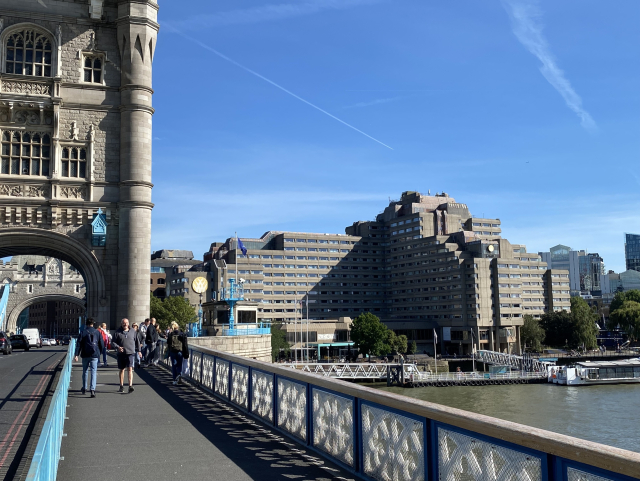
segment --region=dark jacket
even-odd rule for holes
[[[145,333],[144,333],[139,330],[137,332],[138,341],[140,345],[144,344],[145,342]]]
[[[99,358],[104,346],[104,342],[101,333],[93,327],[86,327],[82,333],[76,347],[75,356],[79,355],[83,358]]]
[[[158,340],[158,335],[156,327],[154,324],[149,324],[146,331],[146,344],[152,344],[157,342]]]
[[[175,350],[172,346],[173,337],[177,336],[180,341],[182,346],[181,350],[185,359],[189,359],[189,354],[187,337],[186,333],[184,333],[176,329],[169,334],[167,341],[167,345],[170,352],[180,352],[179,350]]]
[[[140,343],[136,332],[133,328],[125,332],[121,326],[115,333],[112,338],[112,345],[116,350],[118,355],[124,354],[126,355],[137,354],[140,350]],[[125,348],[123,354],[117,350],[121,347]]]

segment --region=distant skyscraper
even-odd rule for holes
[[[640,271],[640,235],[638,234],[625,233],[625,249],[626,269]]]
[[[538,252],[542,259],[551,269],[561,269],[569,271],[570,287],[574,294],[578,294],[581,289],[581,285],[579,257],[585,255],[586,251],[573,251],[570,246],[561,245],[557,245],[551,248],[549,252]]]

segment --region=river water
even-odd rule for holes
[[[379,384],[369,386],[402,395],[490,416],[633,451],[640,452],[640,384],[626,385],[564,387],[551,384],[529,384],[439,388],[435,387],[413,388],[389,387]]]

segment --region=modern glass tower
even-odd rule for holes
[[[640,234],[625,233],[625,249],[626,269],[640,271]]]

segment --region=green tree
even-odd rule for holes
[[[540,321],[540,325],[545,332],[544,344],[554,347],[560,347],[565,346],[568,342],[572,340],[573,334],[572,321],[571,316],[566,310],[556,312],[549,312],[544,314]]]
[[[621,307],[625,301],[632,301],[640,303],[640,290],[628,290],[630,291],[620,292],[616,293],[610,305],[610,314]]]
[[[402,334],[402,335],[397,336],[396,345],[395,349],[399,354],[406,355],[408,350],[408,340],[406,335]]]
[[[389,344],[387,343],[389,336],[387,327],[382,323],[378,317],[368,312],[361,314],[353,320],[351,328],[351,339],[356,347],[363,356],[379,355],[389,351]]]
[[[281,350],[284,351],[285,355],[288,355],[290,351],[290,345],[286,339],[286,331],[282,329],[282,323],[276,322],[271,324],[271,338],[272,354],[272,358],[274,362],[278,360]]]
[[[574,347],[578,347],[583,346],[587,349],[595,349],[597,346],[597,340],[598,328],[596,324],[598,317],[584,299],[578,296],[571,297],[571,315],[573,335],[572,336],[572,343]]]
[[[545,338],[545,331],[540,324],[540,321],[535,319],[530,315],[524,315],[524,323],[521,329],[521,338],[524,344],[529,347],[538,352],[542,350],[542,343]]]
[[[412,355],[416,354],[417,350],[417,343],[414,341],[413,341],[409,344],[407,352],[408,355]]]
[[[617,326],[619,325],[621,329],[625,331],[629,337],[630,340],[636,340],[640,339],[640,303],[632,300],[625,300],[623,304],[610,314],[610,325]]]
[[[182,297],[167,297],[162,301],[151,294],[150,317],[155,318],[162,329],[166,329],[173,321],[177,322],[181,330],[185,329],[187,323],[194,322],[198,320],[195,308],[189,304],[188,300]]]

